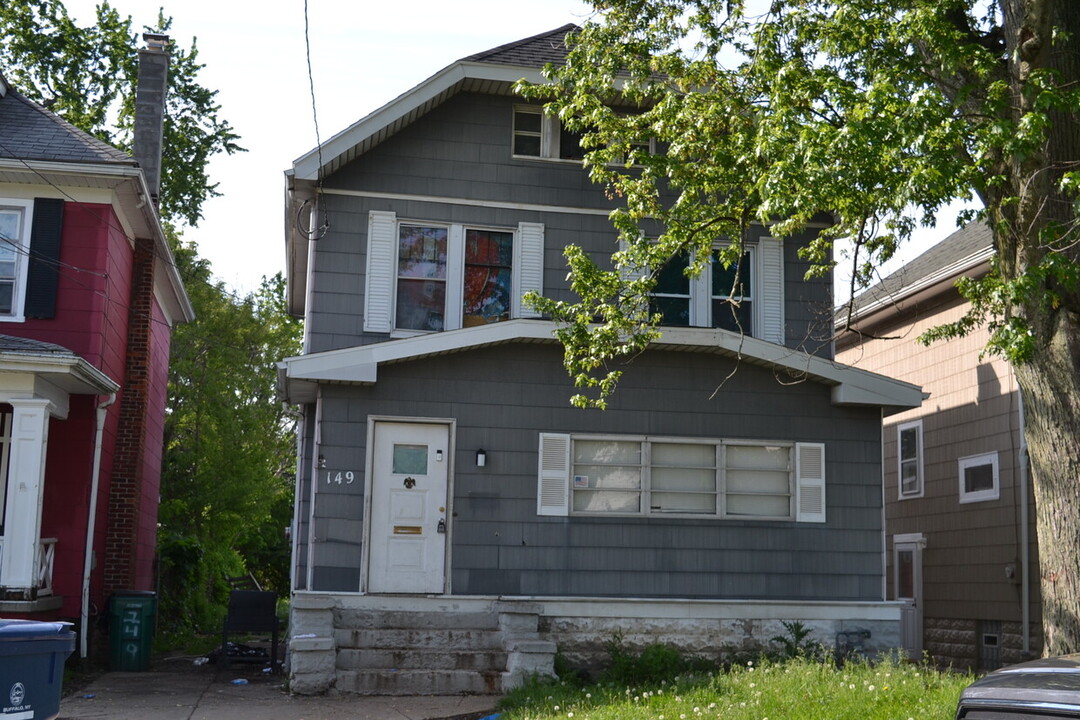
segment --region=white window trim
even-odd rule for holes
[[[783,247],[781,242],[771,237],[761,237],[756,240],[743,243],[743,250],[751,254],[750,267],[752,314],[752,337],[781,345],[785,344],[784,281]],[[690,317],[689,326],[712,328],[712,263],[709,262],[698,276],[690,279]],[[714,251],[723,248],[728,244],[720,242],[713,245]],[[626,249],[625,242],[620,240],[620,250]]]
[[[925,464],[922,419],[898,424],[896,438],[896,461],[897,495],[898,500],[906,500],[924,497],[925,493],[925,475],[924,468]],[[902,442],[901,438],[904,431],[912,428],[916,429],[916,462],[917,492],[903,493],[903,458],[901,454]]]
[[[21,211],[22,215],[20,226],[20,237],[10,239],[15,245],[15,259],[16,265],[14,287],[12,302],[12,312],[8,314],[0,314],[0,321],[7,322],[25,322],[25,298],[28,273],[31,231],[33,223],[33,199],[0,198],[0,208]]]
[[[998,451],[958,458],[958,477],[959,503],[961,504],[990,501],[1000,499],[1000,480]],[[969,467],[975,467],[988,464],[992,467],[993,485],[991,489],[969,492],[965,492],[964,476],[965,470]]]
[[[488,230],[513,233],[510,318],[539,317],[537,313],[523,303],[522,296],[528,291],[543,292],[544,224],[521,221],[516,228],[499,227],[482,224],[454,223],[398,218],[394,212],[370,211],[365,286],[364,332],[389,334],[394,339],[428,334],[432,331],[395,328],[399,239],[399,229],[402,224],[447,228],[446,308],[443,331],[461,329],[463,322],[464,260],[465,229]]]
[[[521,113],[537,114],[541,116],[540,145],[540,155],[527,155],[514,153],[514,140],[519,133],[530,136],[537,136],[534,131],[518,131],[512,120],[511,127],[511,153],[513,158],[517,159],[534,160],[581,165],[582,159],[560,158],[562,124],[558,118],[543,111],[541,105],[515,104],[512,111],[515,115]],[[655,138],[651,137],[646,141],[642,139],[641,144],[648,143],[648,153],[657,154],[657,143]],[[626,162],[614,162],[613,165],[624,165]]]
[[[781,441],[694,438],[661,436],[540,433],[537,504],[538,515],[583,517],[660,518],[725,521],[822,523],[826,522],[824,444]],[[633,442],[642,443],[641,464],[640,511],[631,513],[605,512],[581,512],[573,510],[573,490],[571,480],[574,466],[572,446],[575,440]],[[651,491],[651,446],[657,443],[702,444],[716,447],[716,513],[697,513],[653,512],[646,499]],[[785,516],[726,515],[726,448],[733,447],[785,447],[789,449],[789,514]]]

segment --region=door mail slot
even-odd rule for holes
[[[395,525],[393,529],[394,534],[420,535],[423,531],[421,526],[399,526]]]

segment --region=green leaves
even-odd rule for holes
[[[565,125],[586,132],[586,169],[620,205],[611,218],[628,253],[614,253],[611,269],[590,265],[577,248],[568,254],[571,284],[582,302],[544,309],[561,322],[569,323],[566,364],[579,386],[598,389],[600,401],[617,378],[615,366],[643,348],[657,321],[642,314],[650,277],[677,251],[703,258],[716,240],[740,241],[752,223],[767,225],[773,237],[801,240],[800,257],[813,263],[807,276],[826,276],[832,268],[834,240],[850,241],[857,282],[865,286],[919,224],[932,224],[935,213],[950,201],[975,195],[987,206],[999,251],[1010,255],[999,273],[1011,284],[998,301],[982,303],[985,321],[995,317],[1009,357],[1023,358],[1040,332],[1030,314],[1077,304],[1055,267],[1077,261],[1076,125],[1080,88],[1075,82],[1077,22],[1072,4],[1017,0],[1017,13],[1007,14],[1004,3],[924,0],[778,0],[765,7],[724,0],[607,0],[595,3],[597,13],[571,40],[566,65],[547,68],[549,85],[518,87],[526,97],[543,100]],[[651,136],[663,152],[625,162],[631,141]],[[818,233],[798,234],[823,222],[828,225]],[[1059,21],[1050,40],[1048,16]],[[1007,44],[1026,37],[1024,50]]]
[[[71,19],[61,0],[36,0],[32,2],[4,2],[0,6],[0,67],[19,91],[49,108],[77,127],[125,151],[131,151],[134,115],[134,97],[138,74],[138,51],[141,34],[133,30],[131,17],[123,18],[105,1],[97,7],[96,24],[81,28]],[[205,88],[196,79],[202,67],[194,39],[187,51],[176,44],[172,47],[164,127],[161,210],[164,219],[198,225],[204,199],[219,195],[207,176],[206,167],[213,154],[244,151],[230,123],[221,117],[216,91]],[[159,12],[153,32],[168,32],[173,21]]]

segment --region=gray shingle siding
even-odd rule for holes
[[[465,93],[454,98],[327,179],[328,194],[321,200],[332,229],[316,245],[313,291],[309,306],[310,353],[386,340],[388,336],[364,334],[362,330],[368,213],[373,210],[394,211],[398,218],[513,228],[520,222],[545,223],[544,294],[559,300],[574,300],[567,283],[563,247],[572,243],[583,246],[600,264],[609,265],[610,254],[617,249],[617,236],[605,214],[612,206],[577,164],[511,158],[512,98]],[[785,243],[785,345],[831,357],[831,278],[804,280],[808,264],[797,257],[797,245],[811,237],[806,233]],[[413,196],[393,199],[331,194],[335,191]],[[538,205],[577,208],[585,213],[540,211]],[[528,209],[485,207],[485,202],[520,203]],[[757,225],[750,230],[753,238],[769,235],[767,229]],[[438,198],[460,199],[474,204],[439,203]]]
[[[556,345],[508,345],[383,366],[374,386],[323,386],[321,451],[331,468],[355,470],[358,479],[353,485],[319,485],[316,497],[315,590],[356,591],[362,546],[363,469],[369,415],[453,418],[457,422],[452,514],[451,584],[454,594],[478,594],[880,600],[882,565],[880,443],[876,410],[832,407],[828,388],[814,383],[780,384],[769,370],[744,363],[714,397],[709,397],[732,368],[732,360],[702,353],[652,351],[634,361],[608,411],[581,411],[567,406],[570,389]],[[539,431],[638,434],[826,443],[828,514],[827,524],[664,518],[537,517],[536,511],[537,444]],[[476,468],[472,455],[479,446],[488,450],[488,467]]]

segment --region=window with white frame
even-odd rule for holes
[[[922,497],[924,493],[924,487],[922,421],[916,420],[911,422],[900,424],[897,430],[898,485],[899,499]]]
[[[707,517],[729,519],[825,521],[824,445],[813,443],[766,443],[749,441],[627,436],[600,436],[541,433],[537,511],[542,515],[619,515]]]
[[[514,156],[558,160],[582,161],[587,151],[582,145],[584,132],[570,130],[563,126],[557,117],[544,113],[540,106],[526,105],[515,105],[513,113],[513,129],[512,152]],[[657,154],[657,144],[654,138],[643,139],[629,142],[631,159],[645,154]],[[624,165],[627,159],[624,155],[616,163]]]
[[[747,246],[740,260],[725,268],[719,257],[719,250],[714,250],[711,261],[699,276],[690,279],[686,274],[690,258],[685,254],[671,258],[658,273],[650,301],[652,312],[662,314],[662,325],[714,327],[755,336],[754,309],[754,258],[757,247]]]
[[[369,236],[365,304],[364,331],[404,334],[439,331],[486,324],[518,317],[536,317],[534,313],[522,304],[521,296],[528,291],[542,292],[544,225],[537,223],[519,223],[517,228],[491,228],[480,225],[398,220],[393,212],[372,211],[369,215]]]
[[[541,106],[515,105],[513,115],[513,146],[512,151],[514,156],[581,161],[585,157],[585,151],[581,144],[583,133],[569,130],[562,126],[558,118],[543,112]]]
[[[26,286],[27,260],[30,237],[31,214],[33,205],[32,200],[0,199],[0,317],[15,318],[21,317]]]
[[[993,452],[961,458],[958,461],[959,487],[959,503],[979,502],[999,499],[1000,494],[998,452]]]

